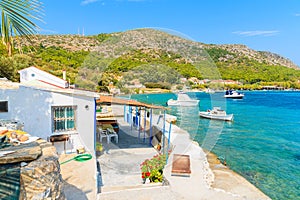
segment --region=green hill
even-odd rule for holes
[[[53,74],[62,77],[62,70],[66,70],[70,81],[82,87],[90,89],[95,89],[99,86],[106,86],[112,83],[120,88],[134,80],[139,79],[140,83],[153,82],[164,82],[170,84],[174,84],[179,83],[179,79],[183,77],[187,78],[194,77],[201,79],[227,79],[236,80],[246,84],[276,84],[276,82],[285,83],[285,87],[298,87],[297,82],[300,78],[300,68],[289,60],[273,53],[257,51],[251,49],[244,45],[221,45],[205,44],[188,40],[180,37],[156,30],[150,29],[139,29],[130,31],[90,36],[66,35],[39,35],[34,38],[31,44],[21,40],[23,54],[19,54],[16,49],[15,55],[11,58],[8,58],[2,48],[0,48],[2,55],[0,61],[0,76],[4,76],[12,80],[18,80],[17,70],[33,65]]]

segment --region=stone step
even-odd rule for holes
[[[162,183],[151,183],[147,184],[141,184],[135,185],[119,186],[105,186],[101,187],[101,193],[108,193],[121,191],[128,190],[143,189],[159,187],[162,187]],[[164,187],[166,187],[165,185]]]
[[[97,200],[111,200],[122,199],[126,200],[137,199],[143,200],[156,199],[180,200],[181,200],[185,199],[184,198],[175,192],[171,190],[170,186],[155,186],[155,184],[145,184],[144,188],[142,186],[135,188],[116,191],[108,192],[101,193],[97,195]]]

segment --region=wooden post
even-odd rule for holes
[[[146,137],[145,139],[146,133],[146,114],[147,116],[146,110],[146,106],[144,109],[144,137],[143,141],[145,144]]]
[[[169,128],[168,139],[167,155],[166,156],[166,162],[167,164],[169,154],[170,144],[171,130],[172,123],[170,122]]]
[[[137,106],[136,109],[136,120],[135,118],[138,130],[138,137],[140,140],[140,117],[138,116],[139,112],[139,110]]]
[[[133,121],[132,116],[132,108],[133,107],[129,106],[129,119],[130,117],[129,122],[131,126],[131,132],[132,130],[132,122],[133,124],[132,119]]]
[[[124,121],[127,122],[127,116],[126,109],[126,105],[124,105]]]
[[[150,110],[150,132],[149,130],[150,134],[149,141],[149,146],[152,146],[151,141],[152,143],[152,136],[153,138],[152,133],[152,107]]]
[[[165,118],[166,111],[164,110],[163,120],[163,124],[162,137],[163,141],[162,142],[163,150],[163,154],[165,154],[165,121],[166,123]]]

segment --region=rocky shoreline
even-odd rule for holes
[[[258,197],[261,197],[258,199],[271,199],[260,190],[243,177],[232,170],[227,166],[221,163],[221,162],[216,155],[211,152],[209,152],[205,151],[209,165],[209,167],[213,173],[214,176],[213,181],[211,184],[211,187],[216,189],[220,189],[233,194],[244,190],[244,194],[248,193],[253,191],[256,192]],[[244,198],[247,198],[246,194]]]

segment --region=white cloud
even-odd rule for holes
[[[255,31],[236,31],[231,33],[235,34],[248,37],[255,36],[273,36],[278,34],[280,32],[276,30],[267,31],[257,30]]]
[[[100,1],[101,0],[83,0],[81,3],[81,5],[85,5],[93,3]]]

